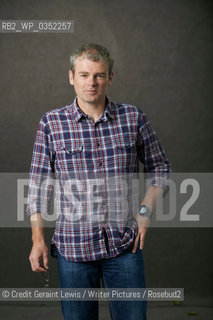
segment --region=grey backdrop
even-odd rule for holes
[[[74,97],[74,93],[68,82],[69,55],[77,47],[86,42],[94,42],[102,44],[109,48],[115,60],[115,76],[109,95],[112,100],[134,104],[141,108],[151,121],[165,149],[174,172],[212,172],[212,87],[212,1],[202,0],[153,0],[115,1],[49,0],[45,1],[19,0],[0,0],[0,19],[72,19],[76,22],[74,34],[0,34],[0,95],[1,117],[0,123],[1,139],[1,155],[0,172],[28,172],[30,164],[33,143],[39,119],[46,111],[71,103]],[[212,229],[157,229],[149,229],[144,250],[148,287],[184,287],[186,295],[198,297],[200,301],[212,295]],[[0,283],[1,287],[36,287],[42,285],[43,281],[41,275],[32,273],[28,261],[31,244],[30,229],[8,229],[0,229],[1,250],[0,255],[1,266]],[[57,287],[56,263],[51,259],[52,284]],[[52,230],[47,230],[47,239],[51,238]]]

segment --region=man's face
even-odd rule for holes
[[[107,89],[112,83],[112,79],[113,73],[109,76],[108,70],[108,66],[107,62],[100,61],[98,62],[90,60],[83,56],[76,60],[75,69],[74,73],[69,69],[69,76],[70,84],[73,85],[78,99],[78,102],[83,104],[84,103],[99,104],[104,102]]]

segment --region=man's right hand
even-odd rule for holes
[[[48,250],[46,245],[44,241],[34,242],[33,244],[31,252],[29,258],[31,265],[32,271],[37,272],[45,272],[48,268]],[[43,263],[43,266],[40,264]]]

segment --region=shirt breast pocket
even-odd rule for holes
[[[56,157],[55,162],[56,160],[56,166],[58,170],[58,171],[67,172],[73,172],[77,170],[80,171],[84,169],[83,160],[83,148],[84,150],[83,144],[59,143],[57,143],[54,147]]]

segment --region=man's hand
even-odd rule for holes
[[[136,218],[138,226],[138,233],[134,243],[134,247],[133,248],[132,253],[136,253],[138,246],[138,242],[140,242],[140,249],[142,250],[144,246],[145,236],[148,229],[150,223],[150,219],[147,217],[143,217],[138,214],[137,214]]]
[[[150,223],[150,219],[148,217],[137,214],[136,217],[138,228],[138,233],[134,243],[134,248],[133,246],[132,254],[136,252],[138,247],[138,243],[140,240],[140,249],[142,250],[144,246],[145,236],[148,229]],[[162,197],[164,191],[162,187],[158,186],[150,186],[146,192],[145,196],[142,202],[141,201],[141,205],[145,205],[153,212],[154,209],[156,205],[158,199]]]
[[[32,271],[37,272],[45,272],[48,268],[48,250],[46,245],[44,241],[39,241],[41,242],[36,242],[33,244],[31,252],[29,258],[31,265]],[[43,261],[43,266],[39,263],[42,263]]]
[[[32,271],[37,272],[45,272],[48,268],[48,250],[44,240],[43,224],[43,220],[41,214],[39,213],[35,213],[30,216],[32,231],[32,240],[33,244],[31,252],[29,258],[31,265]]]

